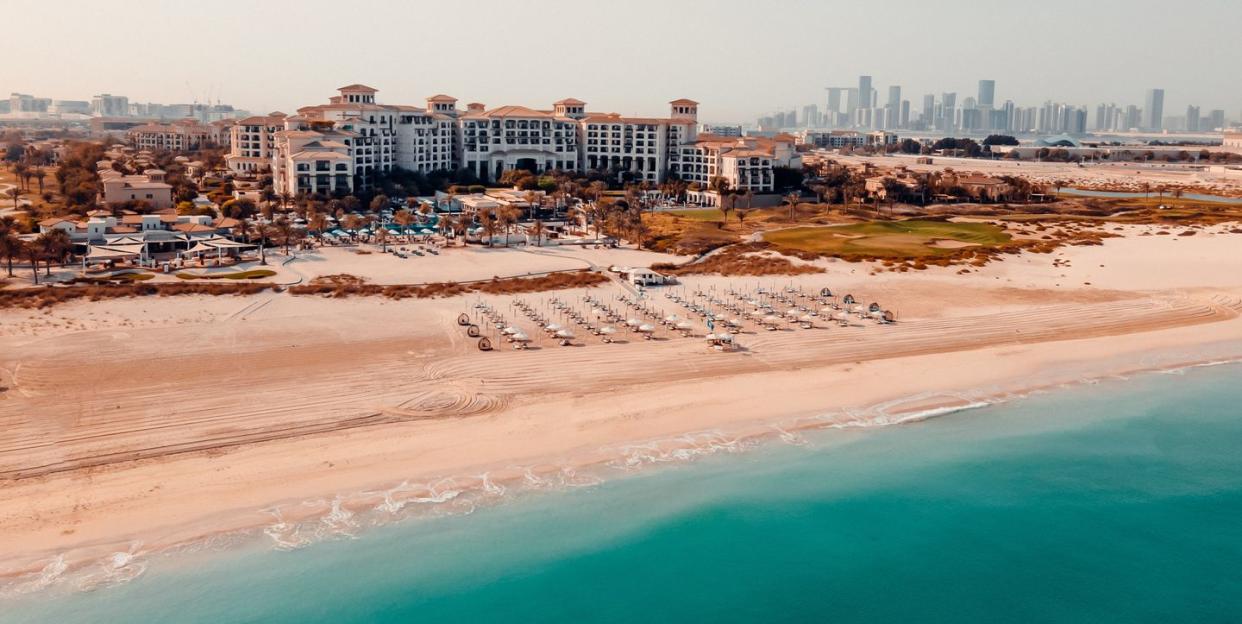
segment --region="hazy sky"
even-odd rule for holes
[[[339,86],[357,81],[378,88],[380,102],[421,105],[426,96],[445,92],[465,102],[543,106],[568,95],[588,101],[590,110],[645,114],[666,114],[666,101],[685,96],[700,101],[701,120],[747,121],[762,113],[825,101],[824,86],[855,84],[857,74],[870,74],[883,102],[890,84],[900,84],[917,110],[924,92],[958,91],[960,100],[975,93],[978,78],[996,79],[996,99],[1030,106],[1051,99],[1093,106],[1101,101],[1142,104],[1145,88],[1166,88],[1165,115],[1177,115],[1189,104],[1225,109],[1231,118],[1242,112],[1242,0],[847,0],[576,0],[387,1],[383,0],[207,0],[0,0],[0,15],[9,18],[0,38],[0,93],[18,91],[44,97],[85,100],[98,93],[126,95],[133,101],[176,103],[212,98],[260,113],[322,102]]]

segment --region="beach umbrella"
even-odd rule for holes
[[[709,341],[713,341],[717,339],[717,335],[713,333],[710,333],[705,336],[705,340]]]
[[[550,323],[544,328],[547,330],[553,332],[557,331],[562,330],[562,325],[555,323]]]
[[[522,332],[515,327],[511,326],[503,327],[502,333],[509,335],[515,335]]]
[[[637,328],[639,332],[645,333],[649,333],[654,331],[654,326],[644,323]]]
[[[673,314],[675,315],[670,315],[666,316],[664,320],[669,323],[676,323],[681,319],[677,315]]]
[[[848,321],[849,317],[849,313],[842,311],[835,314],[834,318],[839,321]]]
[[[675,327],[679,330],[684,330],[682,331],[688,330],[692,328],[692,324],[687,321],[683,321],[676,323]]]
[[[613,327],[609,326],[605,326],[600,328],[599,333],[603,335],[608,335],[615,334],[617,330]]]
[[[640,320],[635,318],[631,318],[626,321],[626,325],[632,327],[636,327],[642,324]]]
[[[775,324],[779,322],[780,318],[776,316],[772,315],[768,315],[763,318],[762,322],[766,324]]]
[[[519,331],[511,335],[512,341],[522,343],[526,342],[530,342],[530,337],[526,334]]]
[[[571,339],[575,337],[573,333],[568,330],[563,329],[556,332],[556,337],[564,339]]]
[[[799,322],[806,323],[811,323],[813,322],[813,318],[808,315],[804,315],[799,318]]]

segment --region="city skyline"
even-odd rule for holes
[[[4,0],[28,25],[0,41],[0,49],[19,57],[39,48],[43,62],[12,64],[0,79],[0,90],[56,99],[86,99],[97,93],[121,94],[140,102],[190,103],[220,100],[251,111],[288,110],[332,86],[359,81],[383,89],[390,101],[418,101],[438,92],[492,105],[550,102],[563,97],[610,103],[609,113],[654,114],[651,102],[689,96],[704,103],[703,119],[716,122],[746,121],[772,110],[826,101],[825,85],[850,85],[861,74],[872,76],[882,104],[889,86],[897,84],[915,109],[924,93],[974,94],[979,79],[996,80],[995,99],[1033,106],[1048,100],[1085,105],[1142,103],[1147,88],[1165,89],[1164,111],[1225,109],[1233,118],[1242,107],[1242,84],[1211,80],[1242,47],[1228,27],[1242,20],[1242,6],[1217,0],[1202,0],[1186,6],[1203,24],[1174,34],[1157,49],[1137,40],[1129,47],[1089,45],[1093,40],[1114,42],[1128,33],[1124,16],[1160,6],[1153,2],[1043,3],[1039,7],[1003,6],[986,16],[976,16],[966,3],[939,4],[897,3],[878,46],[866,8],[840,2],[782,2],[755,16],[740,2],[684,2],[669,6],[639,0],[627,13],[557,1],[529,7],[485,1],[472,5],[469,28],[418,28],[410,25],[463,23],[459,7],[378,2],[359,2],[358,15],[383,18],[368,22],[367,55],[324,53],[340,25],[335,11],[315,11],[313,1],[292,17],[286,9],[223,0],[209,12],[153,2],[136,2],[127,13],[127,30],[137,33],[162,32],[168,23],[194,23],[194,47],[212,61],[188,63],[185,53],[130,57],[94,53],[102,34],[96,28],[113,8],[72,1],[47,6],[26,0]],[[733,55],[720,33],[732,28],[749,42],[758,33],[792,32],[756,38],[769,48],[761,54]],[[245,23],[290,24],[323,36],[256,38]],[[1058,32],[1058,37],[1017,44],[1013,35],[1017,32]],[[731,76],[746,75],[745,89],[710,68],[726,61]],[[58,44],[50,47],[38,38],[49,32],[59,33]],[[643,7],[659,8],[661,20],[645,19]],[[821,35],[806,24],[834,25]],[[568,25],[563,32],[546,32],[554,22]],[[540,32],[529,44],[521,33]],[[1072,20],[1056,7],[1072,8]]]

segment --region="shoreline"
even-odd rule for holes
[[[873,265],[817,260],[824,273],[773,277],[686,276],[683,284],[644,300],[654,318],[688,313],[672,296],[709,299],[754,297],[760,286],[774,293],[850,293],[898,311],[898,324],[816,322],[813,329],[763,330],[755,320],[743,323],[736,353],[715,353],[702,342],[663,327],[651,341],[623,332],[612,345],[584,332],[573,349],[560,346],[502,295],[406,300],[265,295],[112,300],[70,303],[45,311],[0,311],[0,538],[0,589],[130,579],[160,554],[268,541],[289,549],[419,514],[465,512],[520,491],[568,488],[641,468],[776,440],[796,444],[808,428],[863,429],[912,422],[1089,380],[1242,359],[1242,272],[1233,235],[1215,231],[1191,238],[1149,236],[1152,226],[1132,226],[1103,245],[1067,247],[1048,254],[1025,253],[963,274],[935,267],[916,273],[875,272]],[[483,301],[534,338],[529,350],[481,353],[455,320]],[[586,293],[619,307],[620,289],[595,288],[520,297],[547,317],[568,324],[552,298],[582,310]],[[330,270],[397,280],[396,260],[359,255]],[[461,270],[484,271],[516,258],[539,264],[544,256],[463,251]],[[781,308],[814,301],[791,294]]]
[[[73,551],[26,553],[24,564],[0,563],[0,599],[20,597],[78,582],[77,592],[128,582],[144,573],[150,560],[208,551],[217,552],[252,546],[280,549],[297,549],[429,515],[465,515],[477,509],[504,503],[512,496],[549,490],[562,494],[575,487],[590,486],[662,465],[685,463],[722,452],[742,452],[774,442],[801,444],[802,433],[832,429],[867,430],[916,423],[945,415],[1007,403],[1035,394],[1139,376],[1242,362],[1242,331],[1226,343],[1205,342],[1198,347],[1224,351],[1188,359],[1178,356],[1179,348],[1140,349],[1141,359],[1155,357],[1165,360],[1158,365],[1125,365],[1131,357],[1101,356],[1080,362],[1072,375],[1049,376],[1032,383],[1020,381],[1022,376],[997,379],[971,387],[956,387],[914,394],[895,394],[867,405],[770,414],[708,429],[689,430],[670,436],[616,441],[610,446],[530,459],[525,463],[505,462],[462,466],[456,473],[427,474],[367,483],[313,497],[285,498],[256,509],[229,511],[194,525],[162,529],[180,537],[165,541],[146,541],[149,536],[133,533]],[[917,358],[976,354],[966,351],[910,357]],[[1116,335],[1107,337],[1080,340],[1117,340]]]

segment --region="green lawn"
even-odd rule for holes
[[[764,235],[764,239],[778,248],[833,256],[896,259],[927,257],[951,254],[963,246],[992,246],[1008,242],[1011,237],[1000,228],[989,224],[912,220],[906,221],[861,223],[839,226],[813,227],[799,227],[771,232]]]
[[[712,208],[706,209],[687,209],[667,211],[663,213],[674,216],[697,221],[722,221],[723,215],[718,209]]]

